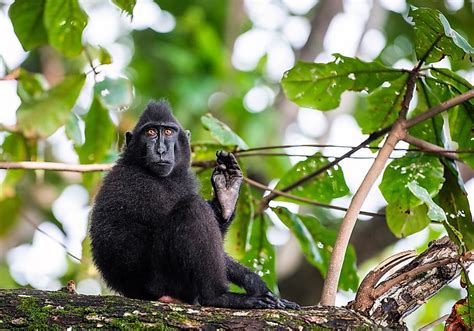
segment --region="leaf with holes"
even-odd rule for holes
[[[300,106],[314,108],[321,110],[328,110],[333,109],[339,106],[342,93],[346,91],[364,91],[371,92],[380,86],[385,82],[389,82],[398,79],[405,71],[386,67],[378,62],[365,62],[358,59],[343,56],[339,54],[335,54],[336,59],[332,62],[328,63],[310,63],[298,62],[292,69],[285,73],[281,82],[282,86],[287,97]]]
[[[413,17],[415,37],[414,41],[416,54],[419,60],[424,59],[425,63],[429,63],[438,62],[447,55],[453,59],[458,60],[468,57],[473,61],[474,49],[461,35],[451,28],[447,19],[441,12],[435,9],[425,8],[417,8],[412,6],[409,13],[409,17]]]
[[[32,99],[27,102],[23,102],[17,112],[17,121],[19,129],[27,136],[34,136],[47,137],[56,131],[59,127],[63,125],[68,121],[72,107],[73,107],[85,82],[85,74],[67,76],[61,83],[37,98]]]
[[[431,197],[435,196],[440,190],[444,181],[444,168],[438,158],[431,155],[421,155],[413,153],[409,153],[403,157],[392,161],[385,170],[382,181],[379,187],[384,197],[388,203],[398,207],[402,210],[418,206],[423,202],[409,190],[408,184],[413,181],[417,182],[419,186],[425,188]]]
[[[333,199],[341,197],[349,194],[349,189],[345,181],[344,175],[341,168],[337,165],[328,170],[302,185],[290,191],[294,195],[315,200],[324,203],[328,203]],[[317,153],[300,162],[282,176],[276,187],[278,191],[301,178],[328,164],[329,163],[327,159],[322,157],[320,153]],[[290,199],[282,197],[278,198],[281,200],[294,201]]]
[[[56,49],[68,57],[76,56],[82,51],[82,32],[87,24],[88,16],[82,9],[79,4],[78,0],[72,0],[52,1],[50,0],[46,2],[44,17],[44,24],[47,31],[50,44]]]
[[[46,0],[15,0],[12,4],[9,10],[9,15],[11,19],[14,30],[24,49],[27,50],[31,50],[36,47],[47,43],[48,38],[43,20],[44,11]]]
[[[302,251],[308,261],[319,270],[324,277],[326,276],[331,254],[337,235],[335,231],[327,228],[321,224],[319,220],[312,216],[308,215],[301,215],[292,213],[284,207],[271,208],[276,213],[279,218],[290,230],[294,234],[300,245]],[[340,280],[339,287],[344,290],[356,290],[358,286],[358,281],[355,252],[352,246],[349,246],[347,251],[342,270]]]
[[[241,149],[249,149],[246,143],[224,123],[215,118],[211,114],[207,114],[201,117],[201,121],[204,128],[208,130],[211,134],[218,142],[224,146],[235,146]]]

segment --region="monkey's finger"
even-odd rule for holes
[[[300,310],[302,308],[296,303],[288,300],[282,299],[280,299],[280,300],[287,310],[288,309]]]

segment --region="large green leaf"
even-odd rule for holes
[[[428,211],[427,206],[423,204],[416,207],[409,208],[405,208],[396,203],[389,203],[386,209],[387,224],[393,234],[399,238],[407,236],[422,230],[430,224],[430,220],[427,215]]]
[[[104,160],[112,146],[116,138],[116,127],[110,118],[108,109],[102,103],[98,96],[95,95],[90,109],[85,118],[85,142],[78,150],[80,162],[84,164],[91,163],[99,163]]]
[[[242,149],[248,149],[247,144],[235,133],[225,124],[215,118],[211,114],[207,114],[201,117],[201,121],[205,129],[209,130],[212,136],[221,144],[225,146],[236,146]]]
[[[471,59],[474,53],[474,49],[461,35],[451,28],[445,16],[435,9],[423,8],[418,8],[412,7],[408,15],[413,18],[414,23],[415,39],[414,43],[417,57],[419,59],[425,58],[426,63],[438,62],[446,55],[457,60],[463,59],[467,54]]]
[[[68,138],[72,140],[73,141],[75,146],[80,146],[84,143],[82,131],[79,124],[80,120],[78,116],[75,113],[71,112],[68,120],[65,126],[65,132]]]
[[[131,16],[133,16],[133,10],[136,4],[136,0],[112,0],[113,3],[118,6],[121,10],[125,12]]]
[[[308,215],[301,215],[292,213],[285,208],[278,207],[272,209],[296,237],[307,260],[319,270],[324,277],[326,276],[331,254],[337,235],[335,231],[327,228],[321,224],[319,220],[312,216]],[[340,279],[339,287],[344,290],[356,290],[358,286],[358,281],[355,252],[352,246],[349,246],[345,258]]]
[[[36,47],[47,43],[48,39],[43,21],[43,17],[46,0],[16,0],[11,6],[9,10],[9,15],[11,19],[13,26],[15,32],[22,45],[25,50],[31,50]]]
[[[254,216],[252,197],[250,187],[245,183],[241,188],[238,203],[236,209],[236,215],[230,227],[229,228],[225,237],[225,249],[228,254],[239,261],[243,260],[245,256],[246,248],[249,244],[249,227]]]
[[[412,193],[408,187],[409,182],[415,181],[428,192],[431,197],[435,196],[441,188],[444,181],[443,173],[444,169],[439,159],[430,155],[421,155],[413,153],[409,153],[403,157],[393,161],[389,164],[384,173],[382,181],[379,187],[385,199],[391,204],[398,207],[402,210],[418,206],[423,202]]]
[[[102,81],[95,84],[94,89],[97,95],[102,99],[104,103],[109,109],[119,111],[124,111],[128,109],[132,103],[134,94],[133,86],[128,78],[119,78],[115,79],[107,78]]]
[[[87,23],[88,16],[82,9],[79,4],[78,0],[47,0],[44,15],[44,24],[47,31],[50,44],[65,55],[71,57],[79,54],[82,49],[82,33]]]
[[[446,214],[448,223],[462,235],[463,244],[464,244],[467,250],[474,249],[474,224],[468,199],[462,183],[450,170],[446,169],[445,172],[445,176],[446,180],[437,198],[438,203],[442,207]],[[448,225],[446,228],[452,240],[460,244],[456,234],[453,233],[451,228]],[[460,177],[459,172],[456,176]]]
[[[258,274],[267,285],[271,291],[278,294],[278,290],[275,267],[275,248],[268,240],[266,235],[268,227],[271,222],[266,214],[264,214],[258,218],[253,219],[250,225],[250,234],[246,253],[242,263]]]
[[[340,104],[341,94],[345,91],[365,91],[370,92],[384,83],[392,81],[400,77],[403,73],[403,71],[386,67],[377,62],[365,62],[358,59],[343,56],[339,54],[335,54],[336,59],[330,63],[310,63],[298,62],[292,69],[285,73],[281,83],[287,97],[300,106],[305,107],[316,108],[320,110],[328,110],[336,108]]]
[[[367,109],[358,108],[355,113],[355,117],[364,134],[368,134],[385,127],[395,122],[401,109],[401,103],[405,93],[408,74],[402,74],[400,77],[386,84],[380,86],[373,91],[367,98]]]
[[[338,165],[337,165],[302,185],[292,190],[291,193],[298,196],[312,199],[324,203],[328,203],[333,199],[347,195],[350,191],[346,184],[342,170]],[[303,177],[328,164],[329,163],[327,159],[322,157],[320,153],[316,153],[315,155],[309,157],[305,160],[299,162],[291,169],[282,176],[276,187],[278,190],[283,188]],[[282,197],[281,199],[289,200]]]
[[[45,138],[55,132],[58,128],[66,123],[69,117],[70,111],[77,99],[85,81],[85,74],[67,76],[61,83],[42,95],[41,97],[22,103],[17,113],[18,126],[26,136],[38,135]]]

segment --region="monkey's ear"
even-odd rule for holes
[[[186,135],[188,139],[189,142],[191,138],[191,134],[190,130],[185,130]]]
[[[131,141],[133,136],[132,132],[128,131],[127,131],[125,135],[126,141],[126,145],[128,146],[130,142]]]

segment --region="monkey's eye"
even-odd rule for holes
[[[147,130],[145,134],[150,137],[153,137],[157,135],[157,133],[156,129],[152,128],[151,128]]]
[[[172,129],[168,128],[164,129],[163,133],[167,136],[170,136],[174,133]]]

